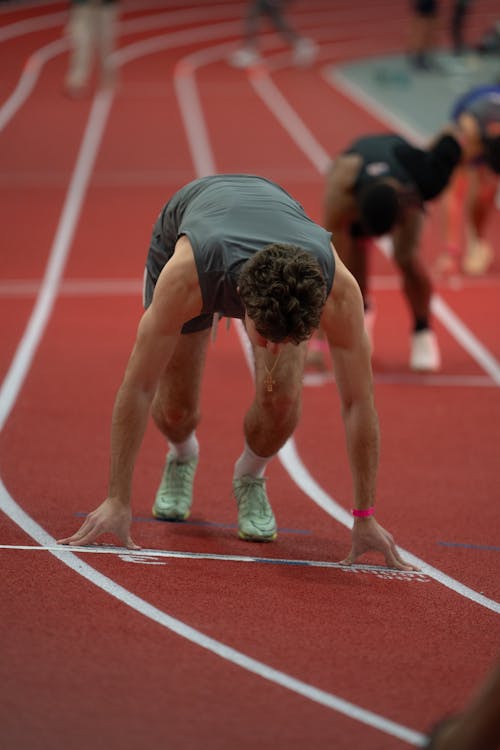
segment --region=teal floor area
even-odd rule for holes
[[[413,69],[404,55],[393,55],[385,57],[368,58],[345,64],[331,66],[326,69],[325,74],[333,84],[344,89],[352,98],[356,98],[382,118],[389,127],[419,139],[426,139],[433,135],[449,121],[451,109],[457,98],[471,88],[482,85],[500,84],[500,55],[480,55],[473,53],[455,56],[445,52],[437,52],[435,56],[436,70],[421,72]]]

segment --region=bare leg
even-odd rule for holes
[[[96,8],[85,5],[77,5],[71,9],[68,30],[72,46],[69,65],[65,81],[66,90],[69,95],[77,95],[83,91],[89,80],[92,64],[92,59],[94,51],[94,13]]]
[[[200,332],[181,335],[173,356],[162,376],[152,404],[152,416],[157,426],[170,443],[165,466],[152,510],[154,518],[171,521],[183,521],[189,516],[193,499],[194,478],[198,460],[198,444],[195,431],[200,419],[200,388],[210,333],[210,329]]]
[[[430,313],[430,303],[432,292],[432,284],[428,273],[420,258],[413,256],[395,258],[403,278],[403,290],[408,303],[415,323],[419,320],[429,319]]]
[[[429,274],[421,258],[420,249],[420,242],[423,223],[423,214],[419,212],[409,216],[405,222],[397,228],[394,234],[394,259],[402,275],[404,293],[412,314],[415,327],[418,328],[418,323],[429,319],[430,313],[430,303],[432,292],[432,285]]]
[[[413,318],[413,330],[411,338],[410,367],[413,371],[433,372],[439,369],[441,363],[441,359],[437,340],[430,323],[432,287],[430,277],[420,255],[420,239],[423,221],[423,215],[420,211],[409,215],[404,223],[400,225],[394,233],[394,257],[402,276],[403,282],[403,290]]]
[[[181,336],[173,356],[163,374],[152,404],[152,416],[157,427],[168,440],[174,443],[183,443],[196,428],[200,419],[200,393],[202,377],[210,335],[210,329]]]
[[[111,3],[98,8],[99,17],[98,32],[98,46],[101,75],[101,81],[103,85],[109,85],[113,83],[115,79],[116,71],[112,56],[115,46],[116,28],[117,30],[118,3]]]

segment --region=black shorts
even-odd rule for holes
[[[212,325],[213,315],[209,313],[202,314],[186,322],[181,329],[181,334],[187,334],[209,329]],[[149,307],[153,299],[153,295],[157,280],[152,274],[147,264],[144,271],[143,288],[143,305],[146,310]],[[152,245],[158,241],[158,235],[153,231]]]
[[[438,9],[438,0],[413,0],[413,8],[415,13],[420,16],[428,17],[432,17],[437,15]]]

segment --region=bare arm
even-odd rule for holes
[[[376,486],[379,456],[379,424],[374,402],[369,342],[364,327],[363,305],[359,286],[337,255],[334,285],[326,304],[321,323],[328,340],[332,356],[336,382],[341,400],[347,447],[353,483],[355,509],[365,510],[374,505],[376,497]],[[408,565],[399,555],[391,535],[379,525],[373,516],[365,518],[355,518],[352,531],[352,545],[350,553],[343,562],[352,565],[365,551],[376,550],[383,554],[388,565],[400,569],[411,570],[412,566]]]
[[[195,264],[190,245],[186,238],[180,238],[173,256],[162,271],[156,287],[152,303],[140,320],[135,343],[127,365],[122,383],[118,391],[113,410],[111,433],[111,460],[108,498],[88,516],[81,528],[72,536],[59,541],[69,544],[90,544],[102,533],[111,532],[117,535],[126,546],[136,547],[130,536],[132,476],[137,456],[144,434],[153,397],[161,374],[173,354],[183,322],[200,313],[202,304]]]
[[[361,166],[361,157],[355,154],[340,155],[332,164],[327,175],[324,203],[324,227],[335,236],[339,232],[346,229],[351,222],[357,220],[357,207],[353,191],[357,175]]]
[[[335,377],[341,400],[348,452],[353,478],[355,508],[364,509],[370,507],[375,501],[376,482],[379,454],[379,432],[377,415],[374,404],[369,342],[364,329],[363,305],[359,288],[351,274],[337,255],[334,287],[326,304],[321,323],[330,345],[335,373]]]

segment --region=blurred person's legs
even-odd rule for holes
[[[432,57],[439,11],[439,5],[438,0],[411,0],[412,10],[413,15],[410,26],[409,58],[410,62],[415,69],[423,71],[432,70],[435,66]]]
[[[97,46],[99,58],[101,81],[102,85],[110,85],[114,83],[116,78],[116,68],[112,56],[115,48],[118,14],[118,2],[110,2],[99,7],[97,35]]]
[[[77,2],[72,4],[70,11],[70,17],[67,30],[71,41],[72,50],[65,80],[65,90],[71,96],[78,96],[84,93],[88,87],[93,68],[94,56],[98,55],[100,78],[102,85],[108,85],[114,81],[115,75],[115,67],[112,61],[112,55],[115,45],[118,10],[118,2],[114,0],[107,2],[99,2],[95,0],[88,0],[88,2]]]
[[[469,8],[471,4],[471,0],[455,0],[452,11],[451,26],[450,30],[451,34],[452,47],[454,54],[459,55],[463,53],[466,47],[465,42],[465,25]]]
[[[258,43],[257,39],[259,30],[259,21],[262,14],[262,0],[257,0],[248,4],[247,11],[244,22],[244,40],[243,47],[235,52],[231,58],[231,62],[234,66],[243,68],[248,67],[260,61],[260,55],[258,51]]]
[[[413,328],[410,343],[410,369],[420,372],[435,372],[441,367],[441,356],[436,336],[431,327],[431,309],[432,283],[425,264],[421,256],[420,243],[407,245],[406,243],[394,242],[394,260],[400,272],[403,284],[402,288],[412,317]]]
[[[256,0],[249,4],[244,24],[244,42],[243,47],[235,52],[231,58],[231,63],[236,67],[246,68],[257,63],[261,60],[258,48],[258,41],[259,25],[261,17],[267,17],[275,29],[293,50],[293,60],[295,64],[303,66],[311,63],[317,54],[317,48],[313,41],[300,35],[291,24],[286,15],[285,10],[288,0]]]
[[[65,88],[68,95],[76,96],[83,93],[88,83],[92,66],[93,50],[93,35],[95,7],[88,3],[72,4],[67,30],[71,43],[71,50],[69,64],[65,80]]]

